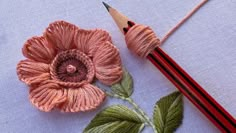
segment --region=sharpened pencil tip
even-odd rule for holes
[[[112,7],[107,4],[108,3],[102,2],[103,4],[106,8],[109,13],[109,8],[110,8]]]

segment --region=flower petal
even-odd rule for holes
[[[108,32],[107,32],[103,30],[98,29],[94,30],[87,30],[79,29],[75,36],[75,44],[78,49],[83,52],[90,57],[94,57],[93,56],[96,50],[99,46],[107,41],[111,42],[111,38]]]
[[[94,86],[90,84],[86,84],[80,88],[69,88],[68,90],[67,97],[67,101],[60,106],[61,111],[66,112],[73,112],[86,111],[91,110],[96,108],[104,101],[105,97],[105,93],[101,90],[95,86]]]
[[[52,82],[50,83],[46,83],[38,87],[34,88],[35,87],[30,88],[30,95],[29,97],[32,104],[42,111],[48,112],[52,110],[52,109],[58,105],[63,102],[65,102],[67,94],[67,91],[61,88],[60,87],[58,84]]]
[[[74,37],[75,33],[78,29],[79,28],[74,25],[64,21],[57,21],[55,22],[50,24],[48,28],[47,28],[45,33],[44,34],[44,35],[49,42],[58,50],[61,51],[70,49],[74,47]]]
[[[39,83],[46,80],[50,79],[49,69],[49,65],[44,63],[36,62],[32,60],[27,59],[19,62],[17,66],[17,74],[19,79],[29,85]]]
[[[97,78],[103,83],[107,85],[111,85],[119,81],[122,77],[122,70],[121,61],[118,49],[112,44],[110,42],[106,42],[105,44],[99,47],[94,56],[93,60],[96,72],[96,78]]]
[[[22,47],[22,52],[24,56],[30,59],[37,61],[46,63],[50,63],[55,56],[55,51],[52,47],[47,41],[44,37],[34,37],[26,41],[23,48]]]

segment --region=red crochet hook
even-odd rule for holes
[[[236,120],[212,97],[188,74],[167,54],[159,47],[157,47],[154,51],[147,56],[148,59],[167,77],[191,102],[217,127],[223,132],[232,132],[230,133],[236,132]],[[118,12],[118,11],[107,4],[103,2],[104,5],[120,29],[125,35],[131,27],[135,25],[136,24],[132,21],[131,21],[125,16]],[[169,32],[167,34],[164,39],[163,38],[161,42],[163,43],[168,37],[172,33],[182,24],[195,12],[205,3],[208,1],[204,0],[178,24]]]

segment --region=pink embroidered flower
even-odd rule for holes
[[[91,84],[94,80],[95,77],[101,82],[107,85],[111,85],[119,81],[122,77],[121,59],[120,58],[118,49],[111,43],[111,38],[107,32],[102,30],[84,30],[64,21],[56,21],[47,28],[43,36],[39,37],[34,37],[26,41],[22,50],[24,55],[27,59],[20,61],[17,66],[17,72],[19,79],[27,84],[30,88],[29,92],[30,102],[42,111],[50,111],[55,108],[57,108],[65,112],[75,112],[91,110],[99,106],[105,98],[105,93],[95,86]]]

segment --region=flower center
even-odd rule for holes
[[[69,64],[66,68],[67,73],[70,73],[71,74],[76,72],[76,67],[70,64],[70,66]]]
[[[63,51],[56,56],[51,64],[50,71],[52,79],[56,80],[57,81],[63,85],[72,84],[74,85],[72,86],[79,86],[77,85],[84,81],[88,82],[92,82],[94,76],[94,72],[95,73],[93,64],[90,58],[83,53],[78,50],[75,49],[71,50]]]

